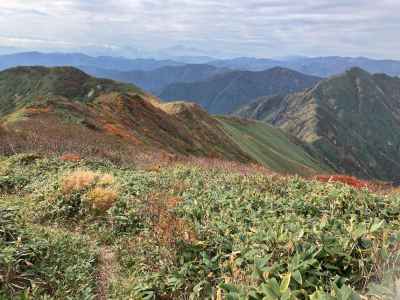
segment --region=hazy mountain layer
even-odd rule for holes
[[[247,103],[254,98],[261,96],[279,94],[286,94],[297,91],[303,90],[314,85],[321,79],[317,77],[305,75],[291,70],[280,68],[276,68],[260,72],[240,71],[229,72],[215,76],[207,80],[191,83],[178,83],[169,85],[160,95],[161,98],[167,100],[186,100],[198,103],[209,112],[215,114],[227,114],[232,112],[239,107]]]
[[[98,57],[94,57],[79,53],[51,53],[29,52],[21,53],[0,56],[0,70],[18,66],[45,66],[49,67],[60,66],[71,66],[75,67],[84,66],[92,68],[97,68],[118,71],[145,70],[145,71],[152,70],[165,66],[171,66],[184,65],[176,61],[168,60],[142,59],[131,59],[120,57],[102,56]]]
[[[205,80],[215,75],[228,72],[230,70],[223,68],[218,68],[213,66],[202,64],[187,64],[189,65],[175,66],[168,66],[149,71],[127,71],[123,72],[82,66],[80,68],[86,72],[98,77],[103,77],[130,83],[132,83],[147,91],[151,92],[155,94],[160,94],[165,87],[173,83],[182,82],[192,82]]]
[[[297,57],[278,60],[250,58],[238,58],[227,60],[218,60],[207,63],[215,66],[242,70],[259,71],[279,66],[295,70],[307,74],[323,77],[328,77],[342,73],[354,67],[362,68],[373,73],[385,73],[389,75],[396,76],[400,76],[400,61],[392,60],[378,60],[361,57],[344,57],[332,56],[330,57]]]

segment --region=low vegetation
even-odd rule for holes
[[[285,178],[265,172],[261,169],[211,161],[203,168],[195,161],[154,168],[121,167],[105,161],[76,159],[45,158],[32,155],[18,155],[0,159],[0,299],[278,299],[391,299],[395,297],[399,258],[400,236],[400,197],[395,193],[388,195],[374,194],[365,189],[355,189],[342,183],[309,181],[296,177]]]

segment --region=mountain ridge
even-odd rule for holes
[[[372,74],[360,68],[352,68],[344,73],[321,81],[314,87],[306,91],[289,95],[258,99],[249,106],[238,111],[237,115],[244,117],[254,117],[277,126],[296,136],[302,140],[315,146],[325,158],[326,163],[340,172],[354,175],[365,178],[375,178],[385,180],[396,180],[400,171],[400,138],[397,133],[400,128],[400,78],[390,76],[382,74]]]
[[[18,67],[0,73],[0,120],[3,127],[16,133],[17,136],[23,136],[19,140],[23,145],[35,148],[37,142],[43,147],[63,152],[89,149],[94,153],[103,151],[102,146],[110,152],[122,151],[126,157],[131,152],[159,150],[171,154],[216,157],[247,162],[252,160],[249,156],[242,152],[223,132],[216,124],[215,120],[205,113],[199,113],[199,109],[184,103],[175,105],[184,107],[181,111],[197,110],[193,114],[197,115],[200,125],[194,127],[188,115],[168,112],[164,111],[164,105],[155,97],[142,91],[134,86],[113,81],[94,78],[75,68]]]

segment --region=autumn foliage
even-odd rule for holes
[[[372,187],[372,183],[371,183],[367,181],[358,179],[354,177],[345,175],[319,175],[315,176],[315,179],[321,182],[337,182],[345,184],[353,187],[359,189],[367,188]]]

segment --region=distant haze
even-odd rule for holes
[[[400,59],[399,18],[400,0],[306,0],[302,1],[290,0],[112,0],[1,0],[0,5],[0,53],[31,50],[52,51],[77,51],[95,55],[122,55],[132,57],[204,56],[223,57],[245,56],[266,57],[277,57],[295,55],[320,56],[334,55]]]

